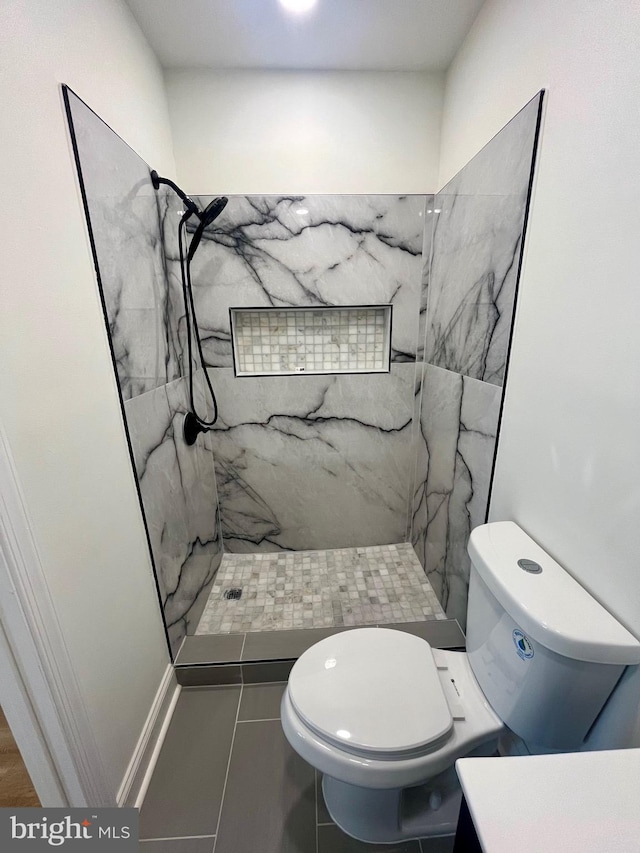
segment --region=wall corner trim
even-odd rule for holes
[[[141,807],[152,774],[181,691],[177,682],[173,665],[169,664],[163,676],[153,701],[148,715],[117,794],[117,806]]]
[[[94,736],[84,701],[52,600],[5,434],[0,424],[0,556],[0,617],[27,699],[33,710],[33,734],[42,733],[42,744],[60,780],[62,795],[69,806],[113,806],[115,802]]]

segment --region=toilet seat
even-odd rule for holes
[[[357,755],[389,760],[425,754],[437,748],[449,738],[453,725],[452,714],[444,694],[431,648],[427,642],[411,634],[388,629],[368,628],[340,633],[317,643],[301,656],[291,671],[288,691],[293,708],[308,727],[329,743]]]
[[[324,774],[350,784],[376,789],[400,788],[419,784],[452,766],[457,759],[471,753],[490,754],[495,750],[498,736],[505,730],[503,724],[489,705],[472,672],[466,653],[432,649],[426,641],[412,637],[429,649],[438,672],[442,692],[448,705],[453,722],[447,736],[424,745],[414,752],[397,750],[398,743],[403,743],[399,733],[395,749],[379,750],[377,754],[366,749],[346,747],[344,739],[322,733],[315,712],[310,712],[298,694],[298,701],[307,717],[294,706],[292,699],[299,676],[311,678],[310,672],[301,666],[295,676],[294,671],[300,662],[314,647],[305,652],[294,666],[281,703],[281,720],[286,737],[294,748],[305,760]],[[367,646],[359,660],[364,672],[370,673],[376,662],[366,637],[371,631],[387,635],[404,633],[386,629],[357,629],[335,636],[340,637],[366,632],[364,639]],[[377,678],[376,683],[381,695],[390,692],[383,681]],[[373,704],[377,708],[378,694],[373,690]],[[414,693],[410,704],[418,711]],[[419,673],[411,673],[412,680],[419,681]],[[318,693],[315,708],[322,699]],[[386,637],[393,644],[395,637]],[[333,659],[325,654],[324,661]],[[311,715],[316,721],[307,721]]]

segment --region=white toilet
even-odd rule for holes
[[[570,751],[579,750],[627,666],[640,664],[640,643],[559,565],[513,522],[498,522],[475,528],[468,544],[472,562],[468,601],[467,652],[433,649],[424,639],[396,630],[367,628],[343,631],[312,646],[294,664],[282,702],[281,715],[284,732],[294,750],[323,774],[323,794],[332,819],[349,835],[366,842],[388,843],[411,838],[447,835],[455,831],[461,795],[454,768],[458,757],[495,754],[499,736],[509,731],[521,738],[530,752]]]

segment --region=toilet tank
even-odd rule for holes
[[[470,578],[467,624],[467,653],[474,675],[491,706],[509,728],[523,739],[533,751],[578,749],[627,666],[640,664],[640,642],[514,522],[494,522],[472,530],[468,548],[472,564]]]

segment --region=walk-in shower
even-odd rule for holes
[[[541,103],[539,94],[437,195],[188,195],[172,180],[158,176],[68,88],[65,98],[123,414],[168,642],[177,664],[260,660],[261,638],[284,658],[276,634],[296,635],[296,629],[335,630],[357,625],[465,621],[469,565],[466,546],[471,528],[486,520]],[[223,643],[216,652],[207,637]]]

